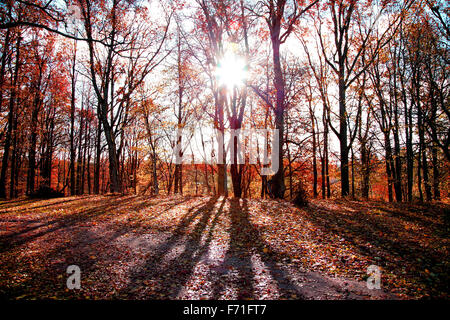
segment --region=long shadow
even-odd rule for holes
[[[424,203],[420,204],[398,203],[388,203],[375,201],[370,203],[371,207],[367,209],[369,211],[373,208],[389,214],[390,216],[401,219],[405,221],[417,223],[422,227],[428,227],[432,224],[436,224],[436,214],[440,214],[440,212],[447,212],[443,214],[448,216],[450,212],[450,208],[448,205],[437,203],[430,204]],[[351,202],[346,204],[354,209],[360,207],[362,203],[355,203]]]
[[[106,297],[111,290],[111,284],[118,279],[108,278],[112,275],[103,271],[119,263],[132,263],[135,259],[121,244],[116,241],[121,236],[140,230],[140,225],[121,219],[120,216],[133,216],[132,212],[141,210],[147,206],[152,199],[132,196],[130,197],[113,196],[89,203],[89,207],[61,217],[55,217],[51,220],[36,227],[28,228],[7,236],[0,239],[0,254],[10,250],[10,254],[3,255],[5,264],[0,275],[0,296],[8,298],[21,296],[32,297],[84,298],[84,291],[67,291],[65,285],[67,266],[74,264],[80,267],[82,271],[82,286],[88,288],[94,285],[99,297]],[[46,248],[33,252],[33,260],[38,262],[39,267],[36,271],[28,261],[20,256],[20,252],[14,250],[15,248],[32,241],[43,236],[47,236],[40,245]],[[195,210],[198,206],[194,205],[177,228],[177,232],[169,241],[175,243],[178,237],[182,236],[186,229],[196,217],[202,213],[202,208]],[[31,275],[19,284],[11,282],[8,275],[21,270]],[[203,216],[195,229],[201,234],[205,219]],[[96,219],[103,216],[103,222],[97,226]],[[206,206],[214,204],[217,199],[213,198]],[[191,244],[195,248],[195,236]],[[187,200],[181,198],[178,204]],[[112,210],[123,208],[123,211]],[[174,269],[174,274],[180,270]],[[160,214],[164,212],[156,210]],[[43,227],[47,228],[39,231]]]
[[[42,217],[32,219],[28,219],[28,215],[23,215],[22,211],[15,215],[16,219],[11,219],[10,217],[6,218],[0,217],[0,221],[17,222],[24,222],[19,226],[15,229],[23,229],[7,236],[9,238],[15,237],[27,232],[32,231],[41,227],[47,226],[56,222],[61,218],[56,217],[54,220],[51,220],[46,223],[42,223],[37,226],[26,227],[31,224],[42,222]],[[51,205],[54,205],[76,201],[81,199],[72,199],[66,201],[58,202]],[[99,203],[104,204],[104,200],[98,200],[96,201],[92,201],[89,203],[94,204]],[[41,208],[41,206],[37,206],[38,207],[33,207],[27,208],[27,212],[37,208]],[[66,205],[59,209],[69,209]],[[76,212],[77,206],[79,203],[74,204],[75,210]],[[24,228],[21,226],[25,226]],[[50,205],[45,205],[48,206]]]
[[[14,227],[15,230],[18,230],[0,237],[0,243],[6,241],[15,239],[19,237],[23,234],[31,232],[35,230],[55,224],[70,218],[79,213],[78,206],[81,204],[78,202],[72,203],[77,200],[81,201],[84,198],[76,198],[65,201],[59,202],[51,204],[51,206],[56,206],[63,203],[63,207],[58,207],[59,209],[68,210],[74,210],[74,214],[66,215],[59,217],[56,216],[52,219],[44,222],[42,217],[31,219],[28,218],[28,215],[23,215],[20,211],[14,220],[9,216],[6,218],[0,216],[0,222],[13,222],[17,223]],[[105,204],[104,199],[100,199],[89,202],[92,207],[104,208]],[[41,206],[34,207],[29,209],[29,211],[27,207],[27,212],[37,208],[45,207],[50,205]],[[67,203],[71,203],[68,207]],[[101,206],[96,205],[101,203]],[[114,198],[118,200],[118,197]]]
[[[190,200],[190,198],[186,197],[185,197],[176,202],[170,201],[166,201],[154,203],[159,206],[164,206],[164,209],[161,211],[154,211],[152,215],[145,218],[149,220],[153,219],[162,214],[169,211],[177,206]],[[144,209],[154,202],[154,199],[147,199],[137,204],[136,203],[133,207],[134,212],[135,211],[139,211]],[[168,203],[170,203],[170,205],[164,205]]]
[[[362,253],[376,256],[380,248],[388,249],[402,260],[406,258],[405,254],[409,255],[411,254],[421,256],[429,254],[429,250],[422,248],[415,241],[403,239],[399,239],[396,235],[394,229],[385,223],[380,222],[387,217],[381,217],[373,216],[367,213],[361,212],[361,208],[356,208],[355,212],[346,215],[342,218],[342,207],[337,210],[325,210],[319,206],[312,204],[310,208],[312,214],[308,215],[308,219],[312,222],[329,231],[340,235],[345,238],[357,248]],[[371,246],[361,244],[370,242]],[[404,262],[400,261],[397,263],[401,264]]]
[[[124,199],[118,197],[105,204],[93,207],[62,216],[36,226],[26,228],[24,230],[5,235],[0,237],[0,253],[5,252],[29,242],[37,238],[64,228],[69,228],[75,225],[80,221],[87,222],[99,216],[108,214],[109,210],[117,208],[118,205],[122,206],[133,202],[135,197],[131,197]],[[46,228],[44,230],[36,232],[32,232],[42,228]]]
[[[175,298],[186,283],[191,275],[196,264],[206,251],[212,238],[211,234],[224,205],[225,199],[222,202],[210,227],[211,229],[208,237],[203,245],[201,245],[202,235],[207,227],[215,208],[219,197],[211,197],[207,202],[200,206],[195,206],[189,209],[170,236],[160,245],[154,251],[146,260],[144,264],[141,264],[130,271],[128,286],[117,294],[120,296],[129,296],[144,281],[150,281],[154,284],[152,288],[152,292],[145,297],[160,299]],[[165,255],[183,239],[188,228],[198,216],[199,219],[193,230],[187,237],[183,252],[172,260],[167,265],[163,263]]]
[[[291,281],[285,272],[276,265],[288,257],[272,250],[269,245],[262,237],[260,233],[250,221],[249,217],[248,200],[230,199],[230,213],[231,225],[229,230],[230,236],[230,243],[224,259],[221,265],[215,270],[221,270],[221,272],[210,273],[210,277],[216,279],[213,288],[212,299],[219,299],[221,294],[225,289],[226,282],[219,280],[225,276],[230,275],[230,271],[233,270],[237,293],[237,299],[255,299],[255,288],[253,287],[254,275],[251,258],[253,254],[258,254],[262,262],[268,269],[271,277],[275,282],[275,284],[281,297],[290,297],[293,293],[302,298],[302,294],[298,289]]]
[[[19,198],[21,199],[11,200],[0,200],[0,213],[4,213],[2,211],[6,209],[16,207],[30,203],[36,202],[37,201],[36,199],[24,198]]]
[[[361,204],[350,205],[353,212],[346,210],[339,201],[340,205],[334,210],[312,203],[305,211],[305,218],[323,230],[325,230],[325,234],[335,234],[344,239],[351,245],[353,249],[361,254],[374,264],[379,264],[385,268],[398,270],[407,269],[407,273],[400,276],[414,278],[414,282],[420,282],[427,287],[433,284],[442,291],[448,291],[448,270],[444,270],[442,253],[437,250],[438,248],[424,247],[412,236],[406,238],[396,232],[394,226],[399,216],[402,220],[413,221],[422,226],[423,221],[419,219],[408,219],[412,215],[405,213],[401,213],[387,209],[380,205],[376,205],[377,209],[388,213],[392,217],[386,216],[378,217],[370,213],[370,208],[367,212],[362,211]],[[436,276],[434,281],[426,276],[420,276],[426,268],[435,272]],[[380,261],[375,261],[373,257],[379,257]],[[439,228],[446,228],[442,224]],[[346,267],[344,262],[341,267]],[[345,205],[349,205],[346,201]]]
[[[20,197],[22,198],[10,199],[12,200],[4,199],[0,199],[0,205],[13,204],[24,202],[27,202],[32,200],[34,200],[27,197]]]
[[[170,292],[168,296],[172,299],[176,298],[186,284],[191,275],[193,274],[194,268],[200,260],[207,252],[213,237],[214,229],[222,214],[226,200],[225,197],[222,201],[220,206],[214,215],[205,240],[203,244],[201,244],[202,236],[211,218],[213,211],[209,211],[201,217],[200,221],[196,225],[187,242],[184,251],[174,260],[174,267],[170,268],[174,271],[179,269],[184,268],[181,276],[178,275],[175,289]]]
[[[123,258],[123,251],[116,247],[115,240],[120,237],[134,230],[134,226],[124,223],[111,222],[107,231],[88,228],[77,228],[68,233],[65,242],[57,242],[55,246],[48,240],[51,248],[38,252],[38,256],[33,259],[40,261],[38,269],[32,264],[26,268],[27,263],[17,256],[15,258],[14,270],[9,270],[13,273],[25,267],[24,272],[30,275],[24,281],[17,283],[8,280],[8,272],[0,275],[0,298],[10,299],[19,297],[28,298],[85,299],[85,291],[75,290],[66,290],[66,269],[70,264],[80,267],[82,274],[82,287],[89,287],[94,283],[100,298],[111,289],[111,280],[104,270],[110,265],[115,264]],[[106,280],[98,275],[106,276]]]
[[[79,196],[72,198],[67,199],[67,198],[58,199],[57,201],[52,202],[41,205],[27,207],[25,211],[30,211],[32,210],[45,208],[53,206],[57,206],[59,205],[77,201],[88,198],[90,197],[87,195],[85,196]],[[6,209],[13,207],[18,207],[25,204],[32,203],[39,203],[43,201],[51,201],[55,199],[30,199],[29,201],[25,201],[19,204],[15,204],[11,206],[5,206],[5,208],[0,208],[0,212]]]

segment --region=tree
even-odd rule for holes
[[[302,15],[315,5],[319,1],[312,1],[301,9],[297,1],[288,2],[287,0],[269,0],[261,2],[261,7],[252,9],[252,12],[259,17],[264,18],[267,24],[269,30],[272,47],[274,78],[273,80],[276,93],[276,102],[274,106],[271,106],[275,116],[275,124],[276,128],[279,132],[278,151],[278,170],[270,180],[271,190],[271,196],[275,198],[283,198],[286,190],[284,178],[283,152],[284,142],[285,93],[285,85],[281,63],[280,50],[281,46],[288,38]],[[254,91],[258,94],[266,101],[267,97],[261,94],[260,91]],[[290,12],[286,11],[289,6]],[[304,5],[302,0],[300,5]]]
[[[117,133],[123,133],[123,126],[126,122],[130,105],[130,99],[138,86],[143,82],[145,78],[161,61],[160,52],[167,37],[170,20],[170,15],[163,32],[155,36],[151,36],[149,27],[142,24],[129,24],[136,21],[146,21],[147,13],[138,6],[127,1],[114,0],[110,3],[103,3],[97,6],[86,0],[78,3],[81,11],[89,52],[89,64],[90,76],[97,99],[97,114],[102,125],[108,147],[109,159],[110,191],[115,192],[122,192],[119,169],[119,157],[121,150],[121,143],[117,144]],[[118,65],[124,57],[128,65],[125,86],[115,89],[115,81],[118,71]],[[103,58],[97,54],[94,35],[98,32],[105,37],[107,44],[104,48],[105,54]],[[100,22],[101,16],[108,17],[109,24],[107,28],[102,28]],[[148,49],[156,41],[156,46],[153,51]],[[127,16],[131,10],[134,17]]]
[[[367,7],[373,5],[371,1],[357,1],[349,0],[344,1],[330,0],[325,5],[331,18],[331,29],[332,39],[328,47],[327,38],[323,30],[323,17],[318,15],[319,22],[316,26],[317,34],[319,38],[324,59],[337,77],[339,113],[338,111],[339,128],[335,129],[330,122],[330,127],[339,139],[340,147],[341,195],[344,197],[349,195],[349,153],[354,137],[349,140],[347,122],[348,113],[346,93],[349,88],[374,61],[380,50],[390,42],[390,32],[398,27],[402,16],[401,12],[411,4],[406,0],[399,9],[399,13],[393,16],[393,19],[387,21],[387,27],[380,31],[377,27],[378,21],[383,14],[393,7],[391,1],[384,1],[378,4],[378,12],[368,13]],[[372,42],[372,56],[368,59],[363,60],[369,42]],[[373,38],[374,31],[379,32],[379,37]]]
[[[9,158],[9,154],[12,142],[12,135],[16,120],[16,110],[15,112],[16,99],[18,88],[18,82],[19,72],[21,65],[21,45],[22,37],[20,29],[16,36],[15,54],[14,73],[11,86],[9,101],[8,122],[7,127],[7,131],[5,137],[4,151],[2,161],[2,168],[0,174],[0,198],[6,198],[6,177],[8,165]],[[13,180],[13,171],[11,174],[11,180]],[[14,166],[14,162],[12,162],[12,166]],[[10,192],[12,193],[12,189]]]

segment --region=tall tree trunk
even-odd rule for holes
[[[393,202],[393,179],[392,174],[393,176],[392,169],[393,169],[391,165],[392,163],[392,158],[390,141],[389,134],[384,129],[385,133],[384,132],[385,140],[385,161],[386,171],[388,183],[388,196],[389,202]]]
[[[281,21],[276,20],[271,35],[273,53],[274,75],[274,85],[276,92],[275,123],[275,127],[278,131],[278,153],[277,157],[278,165],[278,170],[271,179],[271,197],[283,199],[286,190],[284,178],[283,156],[284,136],[284,118],[285,88],[283,74],[281,66],[280,53],[280,39]]]
[[[3,91],[5,79],[6,69],[7,60],[9,47],[11,39],[11,31],[9,28],[6,30],[5,39],[2,47],[3,51],[1,59],[0,68],[0,113],[4,112],[3,111],[2,109],[3,103]]]
[[[104,130],[108,146],[109,162],[110,189],[110,193],[117,193],[121,192],[119,180],[119,161],[117,153],[117,149],[113,131],[107,122],[103,121]]]
[[[91,150],[91,140],[90,135],[91,137],[91,131],[92,123],[90,123],[88,137],[89,135],[88,144],[88,148],[87,167],[87,176],[88,194],[91,194],[92,192],[91,173],[91,155],[92,157]]]
[[[352,193],[352,199],[355,199],[355,178],[354,163],[354,156],[353,147],[351,147],[351,157],[352,175],[351,183]]]
[[[327,198],[331,198],[331,190],[329,172],[329,146],[328,148],[329,143],[328,132],[329,132],[328,121],[329,117],[327,116],[328,112],[328,108],[324,103],[324,112],[323,116],[324,130],[324,149],[325,169],[326,189],[326,194]]]
[[[224,138],[225,129],[224,126],[224,105],[226,94],[223,88],[218,94],[218,98],[216,101],[216,113],[218,135],[217,139],[218,143],[218,153],[217,176],[217,194],[220,196],[228,196],[227,176],[226,153]]]
[[[100,192],[100,170],[101,150],[101,138],[102,128],[101,121],[98,121],[97,129],[96,134],[96,140],[95,149],[96,151],[95,156],[94,177],[94,191],[93,189],[94,194],[99,194]]]
[[[426,151],[425,137],[424,134],[425,129],[424,128],[425,124],[423,118],[423,114],[421,106],[420,107],[419,102],[417,106],[418,108],[418,120],[419,142],[420,146],[421,154],[419,154],[419,158],[421,156],[422,157],[422,161],[421,165],[423,172],[423,176],[424,184],[425,188],[426,198],[427,201],[431,201],[432,199],[431,187],[429,179],[428,167]]]
[[[346,105],[346,90],[344,77],[345,75],[344,70],[345,66],[343,60],[339,64],[339,83],[338,87],[339,97],[339,124],[340,132],[339,130],[340,153],[340,160],[341,164],[340,168],[341,176],[341,196],[345,197],[349,195],[349,170],[348,166],[349,162],[348,155],[349,157],[349,152],[347,134],[347,123],[346,116],[347,118]]]
[[[369,198],[369,192],[370,174],[369,159],[367,149],[365,144],[361,146],[361,159],[362,171],[361,169],[362,177],[362,186],[361,188],[362,196],[365,200]]]
[[[419,195],[420,202],[423,202],[424,198],[423,196],[422,185],[422,179],[421,174],[422,170],[421,159],[422,150],[420,149],[422,148],[420,144],[419,145],[419,152],[417,156],[417,164],[418,162],[417,171],[417,180]]]
[[[37,131],[38,116],[40,105],[40,92],[38,91],[34,100],[32,113],[31,120],[31,126],[29,151],[27,183],[27,195],[31,195],[35,190],[35,180],[36,158]],[[39,90],[39,88],[36,89]]]
[[[159,194],[159,189],[157,173],[157,157],[155,148],[153,148],[153,153],[152,166],[153,182],[153,186],[154,194],[157,195]],[[170,194],[170,189],[169,192]]]
[[[28,196],[34,192],[35,184],[36,154],[37,134],[38,116],[43,102],[41,96],[41,90],[43,90],[41,87],[42,82],[44,65],[44,60],[38,65],[39,69],[39,74],[34,88],[35,94],[33,101],[31,120],[29,154],[29,159],[27,179],[27,192]]]
[[[409,202],[411,202],[413,198],[414,168],[414,160],[412,140],[412,110],[408,110],[406,99],[406,95],[404,95],[405,126],[406,149],[407,167],[407,197]],[[412,109],[412,104],[411,107]]]
[[[18,175],[17,174],[19,169],[17,163],[18,165],[18,156],[17,135],[17,116],[18,115],[14,114],[13,119],[12,140],[12,146],[11,167],[10,188],[10,198],[15,198],[16,196],[16,188]]]
[[[20,53],[21,35],[19,32],[16,44],[16,55],[14,75],[11,91],[9,104],[8,123],[7,131],[5,137],[3,157],[2,162],[2,166],[0,174],[0,198],[6,198],[6,177],[8,166],[9,154],[11,146],[12,135],[14,123],[15,116],[15,112],[14,107],[15,107],[17,90],[18,74],[20,66]]]
[[[75,166],[76,157],[75,148],[75,140],[74,142],[75,134],[75,112],[76,104],[75,106],[76,90],[76,60],[77,46],[75,41],[74,46],[74,52],[72,64],[71,85],[71,94],[70,117],[70,163],[69,167],[70,177],[70,195],[75,195],[76,193]]]
[[[439,170],[438,151],[438,147],[435,142],[434,144],[433,142],[432,153],[433,173],[433,192],[434,200],[440,200],[441,198],[439,186],[440,179],[439,174]]]
[[[312,109],[311,105],[311,101],[309,102],[310,106],[310,114],[312,126],[313,149],[312,151],[313,155],[313,194],[314,198],[317,198],[318,194],[318,182],[317,161],[316,155],[317,151],[316,133],[315,126],[315,116]]]
[[[83,151],[82,171],[81,178],[82,176],[81,182],[81,186],[80,190],[81,190],[80,194],[84,194],[85,190],[86,178],[86,166],[90,164],[86,164],[86,159],[88,147],[88,144],[90,136],[89,137],[90,131],[88,134],[88,119],[85,119],[85,133]]]
[[[399,130],[398,107],[397,103],[397,99],[395,99],[394,108],[394,124],[393,128],[394,146],[395,171],[395,178],[394,185],[396,197],[396,201],[400,202],[403,200],[402,197],[402,164],[400,152]],[[396,88],[396,83],[395,86]]]
[[[78,145],[77,169],[76,172],[76,193],[77,195],[81,195],[83,191],[82,180],[82,169],[83,151],[82,153],[83,147],[83,140],[84,122],[85,118],[84,111],[84,103],[82,103],[80,115],[80,124],[79,128]]]
[[[43,164],[41,172],[41,175],[43,179],[43,183],[42,184],[46,187],[51,188],[52,182],[52,172],[53,154],[54,150],[53,146],[54,142],[54,129],[55,125],[54,122],[55,114],[55,110],[53,110],[52,114],[50,119],[46,120],[49,121],[48,135],[46,151],[44,154]]]
[[[289,187],[290,199],[292,200],[294,199],[294,195],[293,178],[292,162],[290,150],[291,149],[287,148],[288,167],[289,171],[288,177],[289,181]]]

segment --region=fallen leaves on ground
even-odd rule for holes
[[[343,200],[313,200],[307,208],[299,209],[287,202],[255,199],[229,199],[214,197],[164,196],[152,197],[107,195],[60,198],[49,200],[34,200],[22,199],[0,202],[0,296],[16,299],[46,298],[51,299],[258,299],[372,299],[395,298],[448,298],[448,255],[449,207],[443,204],[423,205],[389,204],[382,202],[362,202]],[[371,265],[381,266],[383,290],[368,290],[365,285],[367,267]],[[77,264],[81,270],[82,290],[69,290],[66,286],[66,267]]]

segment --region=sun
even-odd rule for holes
[[[248,70],[246,60],[242,57],[233,53],[234,52],[227,51],[219,61],[216,67],[215,74],[217,79],[220,86],[224,86],[228,89],[233,89],[242,86],[247,78]]]

